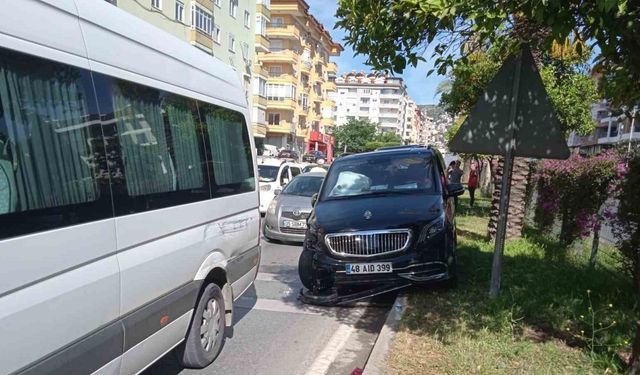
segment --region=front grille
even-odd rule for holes
[[[326,236],[326,242],[331,252],[341,256],[366,257],[374,256],[398,252],[404,250],[408,247],[412,232],[408,229],[398,229],[396,230],[388,230],[342,233],[330,234]]]
[[[304,235],[306,231],[306,229],[300,228],[296,228],[280,227],[280,231],[283,233],[300,235]]]
[[[299,212],[299,215],[294,215],[293,211],[287,211],[283,210],[281,213],[281,217],[284,218],[296,220],[305,220],[309,217],[310,213],[311,212]]]

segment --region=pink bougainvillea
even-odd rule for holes
[[[625,164],[618,153],[611,151],[606,151],[596,156],[586,158],[575,154],[566,160],[543,160],[537,173],[538,183],[538,203],[536,211],[536,219],[541,229],[549,229],[555,218],[559,217],[562,221],[560,240],[567,244],[572,242],[580,236],[587,236],[594,231],[599,230],[602,220],[615,220],[614,210],[606,203],[608,198],[616,196],[620,181],[624,178],[626,171]]]

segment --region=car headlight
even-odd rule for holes
[[[270,184],[266,184],[261,186],[260,187],[260,191],[269,191],[271,190],[271,186]]]
[[[269,214],[273,215],[277,212],[276,211],[277,202],[275,198],[274,200],[272,200],[268,208],[268,212]]]
[[[420,242],[424,241],[428,239],[432,238],[444,230],[445,226],[445,217],[444,213],[437,218],[426,225],[422,230],[419,239]]]

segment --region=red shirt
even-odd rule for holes
[[[468,181],[468,187],[471,188],[476,188],[478,184],[478,178],[477,171],[472,170],[470,173]]]

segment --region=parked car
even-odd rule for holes
[[[321,159],[326,160],[326,158],[325,154],[321,151],[314,150],[304,154],[302,160],[304,162],[312,163],[316,163]]]
[[[291,159],[297,161],[299,160],[299,155],[297,151],[291,150],[281,150],[278,154],[278,158],[281,159]]]
[[[260,195],[260,202],[259,209],[261,214],[265,214],[269,206],[275,195],[275,190],[282,190],[289,182],[294,177],[301,173],[302,167],[298,164],[275,158],[258,158],[257,164],[258,168]]]
[[[311,201],[311,197],[319,191],[326,172],[313,172],[299,175],[292,180],[281,192],[277,190],[274,192],[276,196],[269,205],[264,221],[263,230],[264,237],[268,240],[278,240],[300,242],[304,241],[307,224],[306,221],[312,209]]]
[[[308,164],[302,169],[302,173],[317,172],[325,173],[328,171],[329,167],[325,164]]]
[[[380,292],[412,284],[436,281],[454,281],[456,277],[454,197],[465,192],[461,184],[446,184],[445,169],[442,157],[438,151],[429,147],[411,147],[357,154],[340,158],[334,162],[319,193],[312,198],[314,208],[308,220],[308,227],[299,263],[299,274],[303,284],[313,296],[333,295],[339,301],[339,287],[362,287]]]

